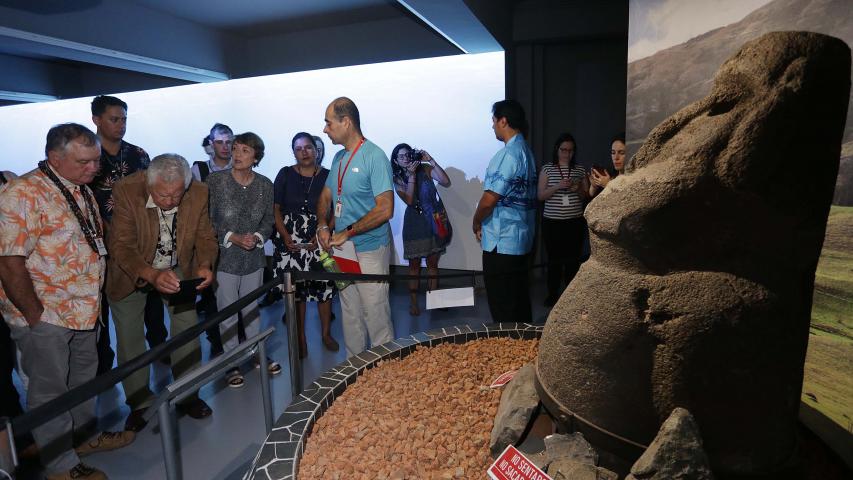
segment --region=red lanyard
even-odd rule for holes
[[[337,188],[337,196],[339,200],[342,192],[342,183],[347,171],[351,161],[360,148],[365,141],[364,137],[356,147],[349,158],[343,170],[343,176],[341,170],[341,165],[343,162],[339,163],[338,179]]]
[[[559,162],[556,162],[557,168],[558,168],[561,179],[565,178],[563,174],[562,168]],[[571,176],[571,163],[568,168],[568,173],[569,171],[568,177],[570,180]]]

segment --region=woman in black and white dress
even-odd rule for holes
[[[329,173],[328,169],[319,166],[317,162],[317,149],[314,138],[308,133],[300,132],[292,139],[292,147],[296,161],[295,165],[285,167],[280,170],[274,182],[274,213],[276,229],[279,235],[274,241],[276,269],[278,274],[288,270],[310,271],[322,269],[316,237],[317,222],[316,205]],[[307,345],[304,327],[307,301],[316,301],[321,322],[323,346],[332,351],[339,351],[339,345],[330,334],[331,310],[331,299],[334,293],[334,283],[330,281],[298,281],[296,285],[296,291],[300,356],[307,357]]]
[[[552,306],[556,303],[565,287],[573,278],[579,269],[586,224],[583,217],[584,203],[589,187],[586,171],[575,162],[576,143],[574,137],[569,133],[563,133],[557,139],[553,148],[551,161],[544,166],[539,177],[538,190],[538,198],[545,203],[542,222],[542,233],[548,258],[547,273],[548,295],[545,300],[545,306]]]

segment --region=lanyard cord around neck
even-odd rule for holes
[[[301,173],[301,168],[297,169],[295,168],[294,170],[297,174],[299,176],[303,192],[303,204],[302,208],[304,212],[307,208],[310,193],[313,186],[314,181],[319,171],[319,167],[315,165],[313,174],[306,190],[305,185],[305,177]]]
[[[343,161],[339,162],[338,178],[337,191],[337,195],[339,202],[342,192],[342,183],[345,176],[348,170],[349,165],[353,158],[365,141],[363,137],[359,144],[355,148],[349,158],[343,171],[343,176],[341,170],[341,166],[343,165]]]
[[[561,179],[566,178],[572,179],[571,178],[572,168],[573,168],[571,163],[570,161],[567,167],[568,173],[567,177],[563,175],[563,170],[561,165],[558,160],[556,163],[555,161]]]
[[[102,231],[98,222],[94,207],[94,202],[85,186],[79,186],[80,190],[90,216],[94,221],[94,225],[85,217],[78,203],[73,197],[74,196],[51,169],[45,160],[38,163],[38,167],[54,184],[64,196],[69,207],[76,218],[89,245],[95,253],[100,252],[94,238],[102,238]]]
[[[170,256],[170,266],[173,266],[175,264],[174,259],[177,248],[176,235],[177,213],[176,211],[172,216],[172,220],[171,225],[169,232],[171,241]],[[166,224],[166,219],[165,215],[162,210],[158,207],[158,211],[159,215],[162,220],[162,223]],[[161,248],[165,249],[165,245],[163,245],[158,239],[158,249],[162,255],[166,252],[159,249]]]

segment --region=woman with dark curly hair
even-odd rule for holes
[[[559,298],[564,288],[563,281],[568,285],[579,269],[586,223],[583,217],[584,204],[589,188],[586,171],[575,162],[576,142],[571,133],[565,132],[558,137],[553,148],[551,161],[543,166],[539,179],[538,192],[539,200],[544,202],[542,225],[543,238],[548,257],[547,274],[548,294],[545,301],[545,306],[553,306]]]
[[[279,235],[274,241],[276,269],[279,274],[287,270],[309,271],[322,269],[319,257],[320,253],[316,238],[318,219],[316,209],[317,202],[330,171],[317,163],[317,147],[314,136],[301,131],[292,138],[292,148],[296,161],[295,165],[282,167],[274,182],[275,189],[274,212],[276,229]],[[300,356],[304,358],[308,354],[305,327],[306,304],[309,300],[317,302],[318,313],[321,323],[323,345],[330,351],[339,351],[339,345],[330,334],[331,310],[331,299],[334,293],[334,283],[330,281],[296,281],[297,316]]]
[[[404,218],[403,231],[404,256],[409,262],[409,275],[420,275],[422,259],[426,257],[427,271],[429,275],[437,275],[439,257],[444,252],[452,237],[452,230],[447,217],[446,209],[436,189],[434,181],[446,188],[450,187],[450,180],[443,168],[426,151],[414,149],[406,143],[401,143],[394,148],[391,155],[393,178],[397,194],[407,205]],[[420,315],[417,295],[419,287],[419,280],[411,280],[409,284],[410,294],[410,315]],[[437,279],[430,279],[428,285],[430,290],[437,288]]]

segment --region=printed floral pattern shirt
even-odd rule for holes
[[[100,309],[101,286],[104,278],[105,262],[88,244],[77,220],[60,191],[44,173],[36,169],[5,185],[0,193],[0,256],[23,256],[37,295],[44,307],[41,321],[74,330],[89,330],[94,328]],[[8,324],[14,326],[27,326],[25,319],[0,286],[0,311]],[[62,179],[85,215],[90,215],[81,194],[80,187]],[[96,212],[94,221],[101,222],[100,215]]]
[[[98,174],[89,185],[100,208],[100,213],[105,222],[110,222],[114,206],[112,196],[112,190],[115,183],[122,178],[141,170],[147,169],[150,163],[149,157],[145,150],[122,140],[120,144],[120,148],[116,155],[109,154],[106,150],[102,149],[100,170]]]

